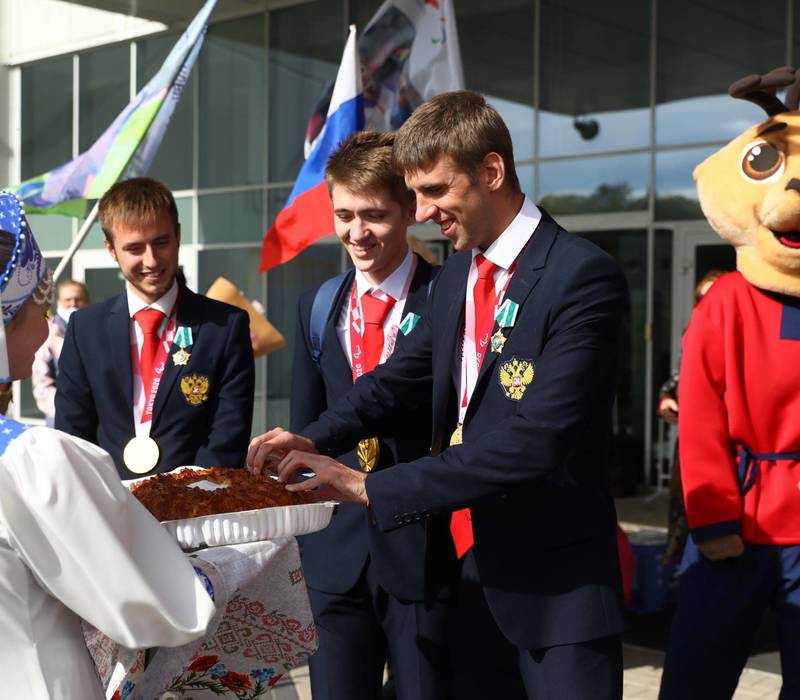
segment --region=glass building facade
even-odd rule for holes
[[[622,353],[625,371],[615,411],[616,450],[614,479],[619,492],[659,482],[670,444],[654,414],[658,388],[679,361],[680,334],[688,318],[694,284],[709,266],[732,267],[733,255],[704,222],[694,190],[691,170],[709,154],[764,116],[755,106],[728,98],[727,87],[735,78],[798,62],[796,1],[774,0],[757,8],[745,0],[609,0],[601,3],[564,0],[453,0],[467,88],[483,93],[505,118],[514,139],[516,163],[524,190],[570,230],[594,241],[617,259],[628,278],[632,310]],[[325,239],[291,262],[262,276],[257,273],[262,236],[284,203],[302,161],[306,122],[324,85],[335,76],[350,21],[363,28],[380,4],[379,0],[318,0],[294,3],[211,24],[204,47],[150,174],[165,181],[177,193],[182,225],[181,261],[190,285],[202,293],[222,274],[264,305],[269,318],[286,336],[290,346],[258,361],[254,430],[287,423],[296,299],[301,291],[340,271],[348,263],[335,239]],[[169,32],[20,65],[21,178],[28,178],[67,161],[90,145],[136,92],[155,73],[180,32]],[[95,227],[67,273],[86,282],[96,302],[120,291],[122,283]],[[81,223],[58,217],[33,217],[32,224],[48,257],[57,262]],[[22,391],[22,415],[36,416],[27,386]],[[439,232],[423,225],[415,234],[436,241]]]

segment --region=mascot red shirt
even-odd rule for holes
[[[680,392],[680,444],[683,484],[689,525],[697,545],[726,536],[739,534],[744,542],[759,544],[800,544],[800,112],[790,111],[763,89],[754,76],[732,86],[732,94],[756,100],[775,116],[750,129],[702,163],[695,172],[700,200],[705,215],[718,233],[736,247],[738,271],[720,279],[695,310],[684,339]]]

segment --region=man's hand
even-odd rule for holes
[[[291,451],[274,469],[289,491],[308,491],[318,500],[335,500],[369,505],[365,484],[367,473],[354,470],[328,457],[301,451]],[[309,471],[313,472],[314,476],[300,482],[292,483],[299,474]]]
[[[660,402],[658,410],[660,416],[667,424],[676,425],[678,422],[678,405],[676,399],[665,397]]]
[[[717,561],[728,558],[740,556],[744,551],[744,543],[739,535],[733,535],[729,535],[697,544],[698,548],[703,555],[710,560]]]
[[[246,460],[247,468],[254,474],[260,474],[266,466],[270,471],[276,471],[274,464],[280,461],[290,450],[297,450],[317,454],[317,450],[312,440],[277,427],[251,440]]]

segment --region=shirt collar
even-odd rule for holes
[[[136,313],[145,308],[153,308],[159,310],[166,316],[170,315],[177,299],[178,287],[177,281],[173,279],[173,284],[165,294],[153,303],[149,304],[132,291],[130,285],[126,285],[127,300],[130,318],[133,318]]]
[[[379,285],[374,285],[369,282],[360,270],[356,270],[356,276],[357,294],[358,298],[370,290],[374,289],[392,297],[396,301],[401,299],[403,295],[408,277],[412,269],[413,255],[411,248],[409,247],[405,257],[399,267],[393,272]]]
[[[483,252],[478,249],[473,250],[473,258],[479,254],[483,255],[493,263],[507,271],[512,265],[532,236],[541,219],[541,212],[529,198],[525,196],[521,209],[509,225],[493,243]]]

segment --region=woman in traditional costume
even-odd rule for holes
[[[98,700],[105,697],[82,635],[81,617],[126,648],[182,645],[202,636],[215,611],[214,605],[187,558],[168,534],[121,483],[110,455],[91,443],[42,426],[28,426],[0,416],[0,696],[17,699]],[[0,326],[0,383],[30,377],[34,353],[47,337],[46,316],[53,298],[52,279],[26,221],[21,204],[13,194],[0,191],[0,294],[3,322]]]

